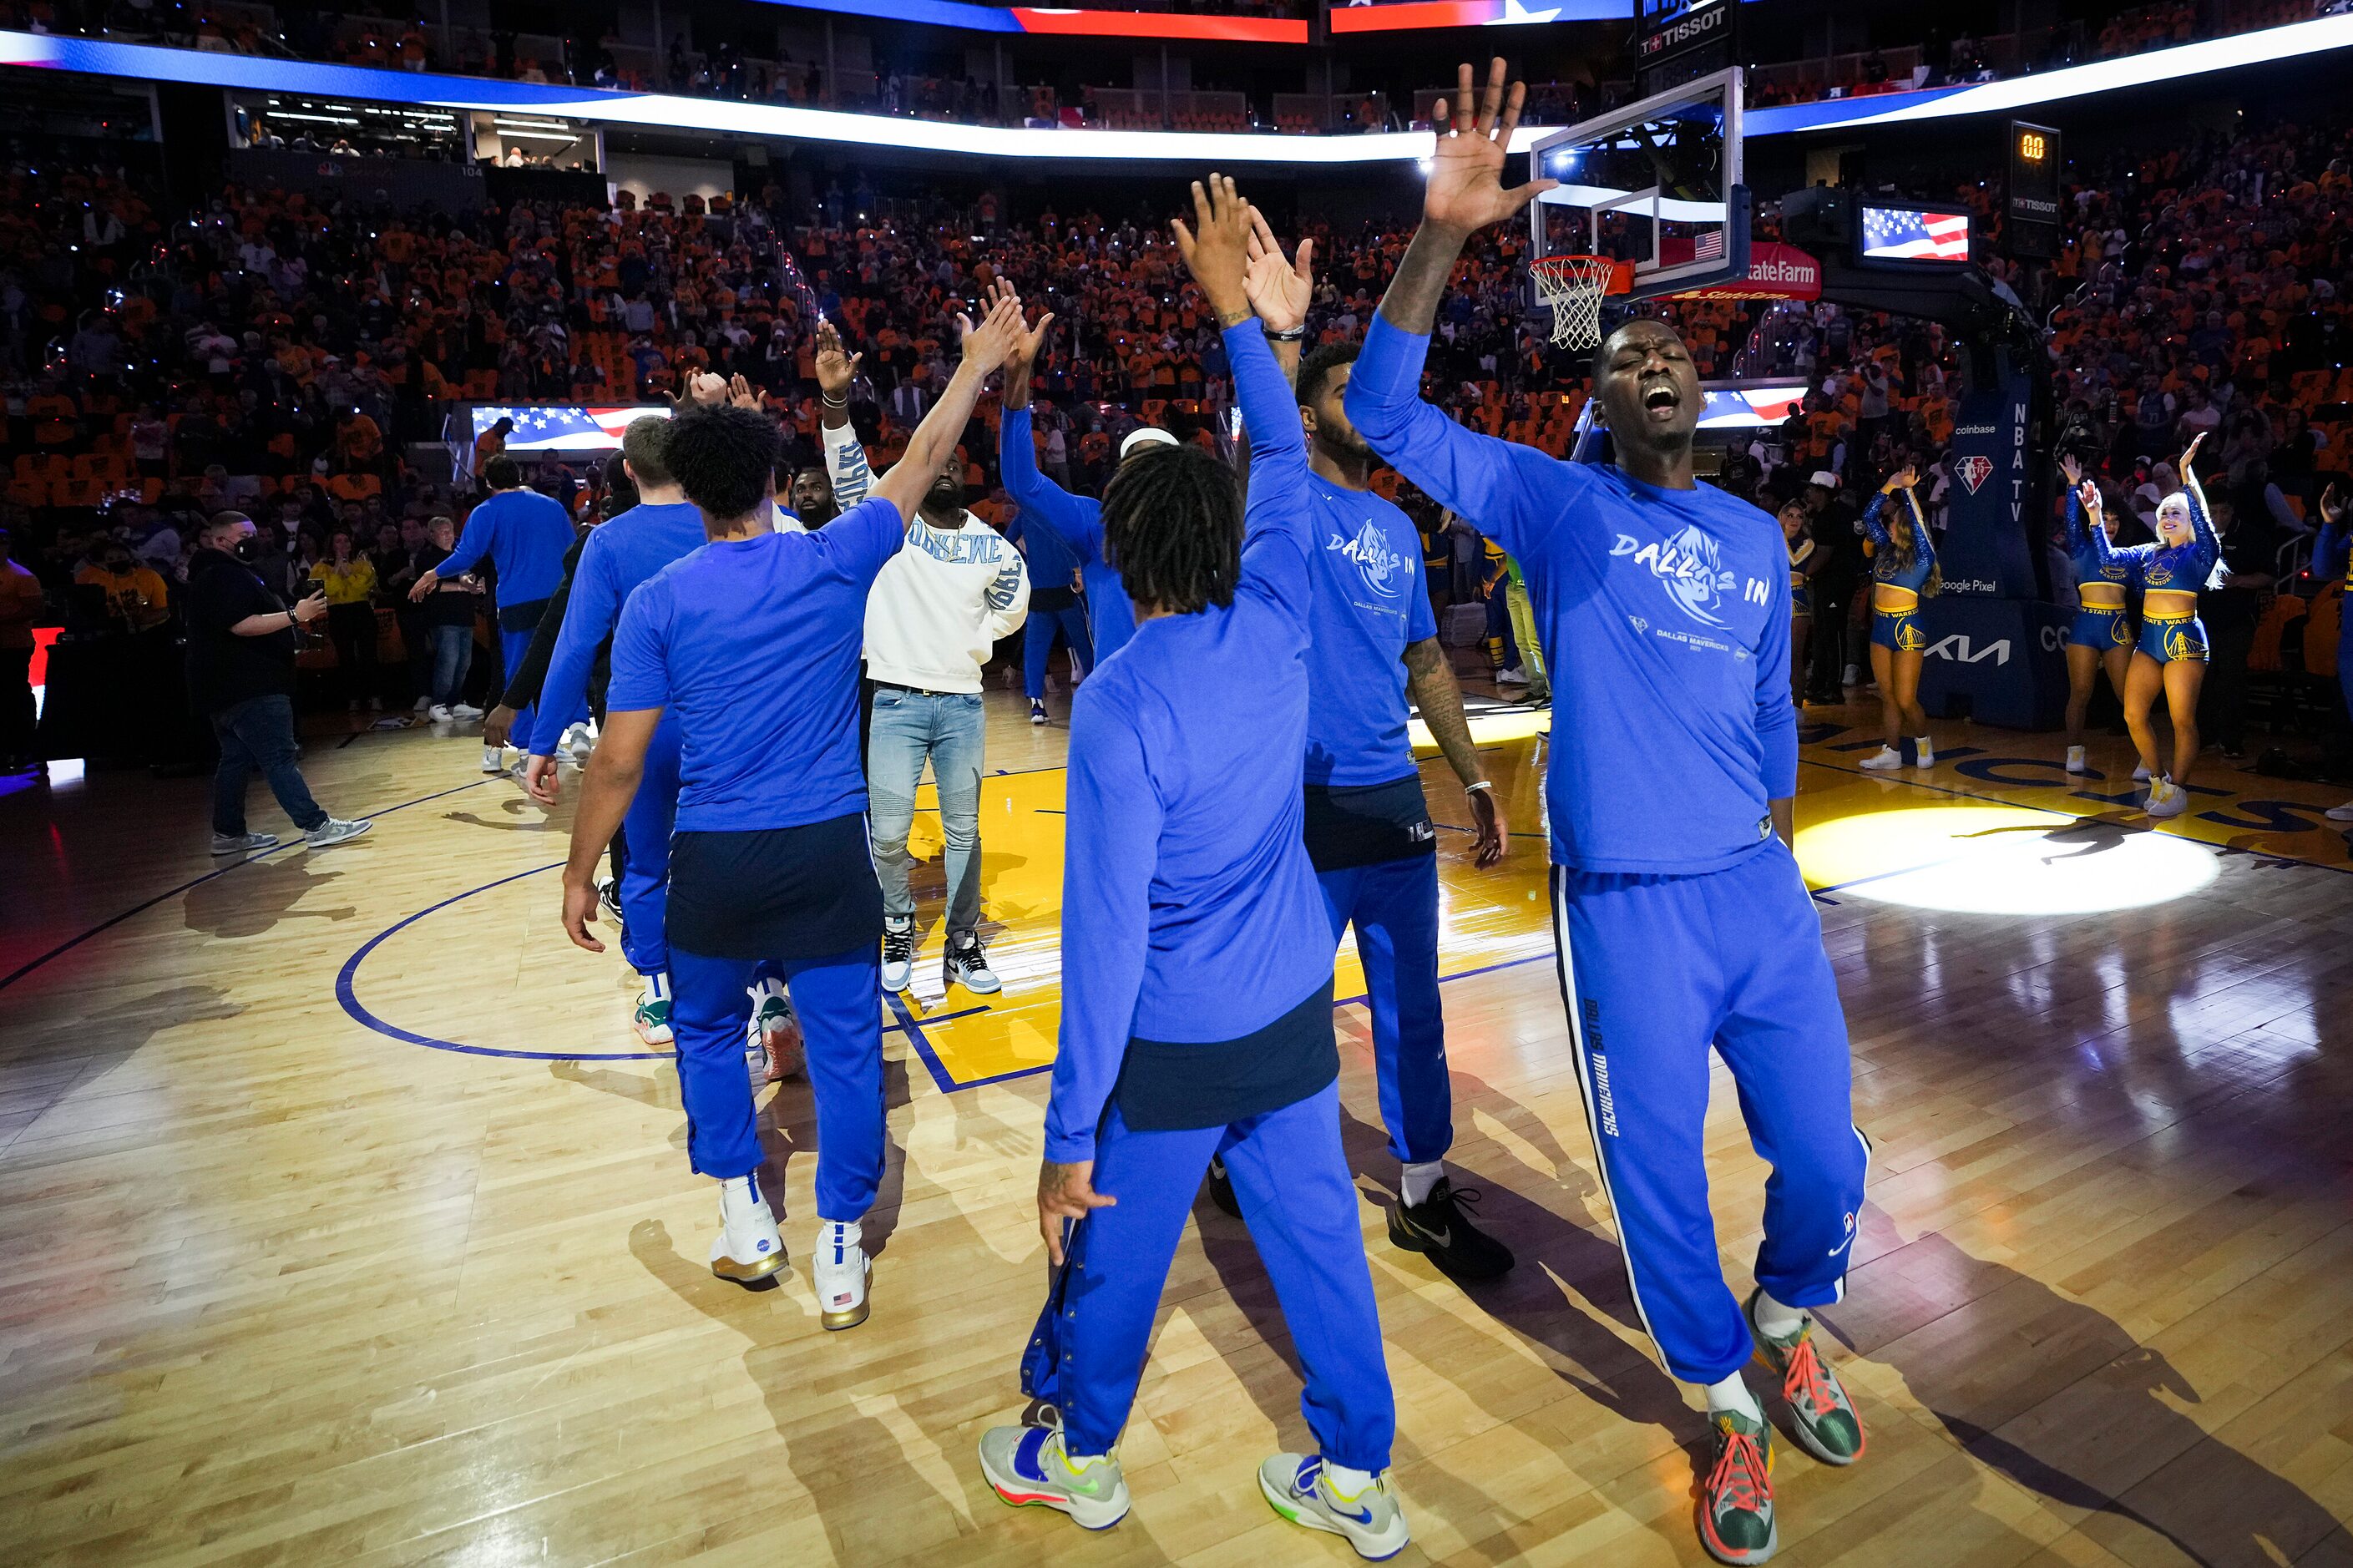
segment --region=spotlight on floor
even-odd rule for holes
[[[1967,805],[1862,813],[1805,827],[1797,836],[1796,853],[1810,887],[1829,896],[1966,913],[2027,915],[2075,914],[2145,907],[2185,897],[2211,884],[2219,874],[2218,853],[2210,847],[2120,821],[2021,808]]]

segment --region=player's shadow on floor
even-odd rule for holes
[[[1823,1321],[1851,1350],[1899,1372],[1915,1397],[1977,1461],[2066,1509],[2088,1511],[2079,1531],[2125,1561],[2146,1561],[2154,1534],[2206,1568],[2353,1562],[2353,1535],[2316,1500],[2173,1406],[2200,1404],[2202,1393],[2159,1352],[2145,1347],[2116,1321],[2017,1270],[1971,1256],[1933,1231],[1873,1259],[1853,1273],[1844,1303],[1822,1310]]]
[[[509,832],[545,833],[556,830],[560,825],[557,818],[527,796],[516,795],[497,802],[491,809],[499,815],[495,817],[472,810],[452,810],[442,814],[446,821]]]
[[[97,1080],[130,1060],[160,1031],[187,1024],[231,1019],[246,1011],[218,985],[189,984],[162,990],[91,1013],[77,1013],[71,1026],[50,1027],[23,1015],[31,1008],[21,1009],[13,1022],[32,1026],[15,1030],[13,1039],[27,1043],[0,1048],[0,1146],[31,1126],[76,1089]]]
[[[191,888],[182,900],[185,929],[216,938],[240,939],[262,935],[288,919],[316,919],[337,922],[351,919],[357,911],[349,904],[331,909],[295,909],[311,892],[343,874],[339,871],[314,871],[308,854],[282,858],[247,862],[231,874],[213,877]]]

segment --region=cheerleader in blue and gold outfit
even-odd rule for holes
[[[2195,713],[2209,657],[2205,629],[2197,616],[2197,598],[2219,560],[2220,547],[2192,463],[2204,437],[2194,437],[2179,464],[2185,489],[2164,499],[2158,507],[2157,542],[2117,551],[2108,546],[2106,559],[2122,560],[2144,593],[2141,629],[2127,673],[2125,700],[2126,721],[2142,765],[2152,778],[2146,815],[2159,818],[2178,816],[2188,808],[2187,780],[2200,748]],[[2160,689],[2166,697],[2173,725],[2173,768],[2160,771],[2150,713]],[[2086,484],[2079,492],[2094,541],[2106,544],[2096,489]]]
[[[1825,556],[1810,534],[1809,515],[1802,500],[1792,500],[1783,505],[1776,515],[1783,531],[1789,557],[1791,598],[1791,679],[1793,700],[1802,708],[1805,686],[1805,658],[1810,641],[1813,615],[1810,583],[1812,575],[1824,564]]]
[[[1863,513],[1862,523],[1873,555],[1873,589],[1871,660],[1883,710],[1883,749],[1859,765],[1876,772],[1905,766],[1900,745],[1906,728],[1915,738],[1915,766],[1933,766],[1934,748],[1917,694],[1928,640],[1917,616],[1922,599],[1936,595],[1942,584],[1935,550],[1914,492],[1916,471],[1909,464],[1889,478]],[[1890,521],[1883,517],[1889,498],[1900,490],[1906,501]]]
[[[2061,459],[2067,482],[2066,541],[2076,576],[2079,604],[2066,639],[2065,651],[2069,679],[2066,716],[2066,771],[2073,775],[2089,772],[2083,742],[2085,716],[2097,676],[2104,668],[2120,701],[2126,692],[2129,656],[2134,644],[2133,624],[2125,601],[2132,569],[2112,547],[2115,521],[2087,516],[2079,492],[2084,482],[2081,467],[2072,455]]]

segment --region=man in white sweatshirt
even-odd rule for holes
[[[917,939],[907,850],[918,784],[928,759],[938,788],[948,891],[944,984],[990,994],[1002,985],[988,967],[977,929],[981,918],[978,811],[984,757],[982,671],[995,643],[1022,626],[1028,613],[1029,586],[1023,557],[1003,536],[965,510],[964,459],[952,451],[926,492],[901,550],[875,578],[867,604],[864,656],[873,691],[868,756],[870,832],[884,902],[883,987],[902,992],[910,986]],[[818,354],[825,446],[836,503],[845,510],[858,504],[873,480],[865,455],[847,418],[846,386],[852,363],[835,348]]]

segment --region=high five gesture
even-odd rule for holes
[[[1511,142],[1525,101],[1525,83],[1514,81],[1506,88],[1506,64],[1501,57],[1493,58],[1483,93],[1474,94],[1474,68],[1468,62],[1460,65],[1450,124],[1439,127],[1425,186],[1424,224],[1468,234],[1488,225],[1517,216],[1538,195],[1558,184],[1551,179],[1534,180],[1507,191],[1501,183]]]

